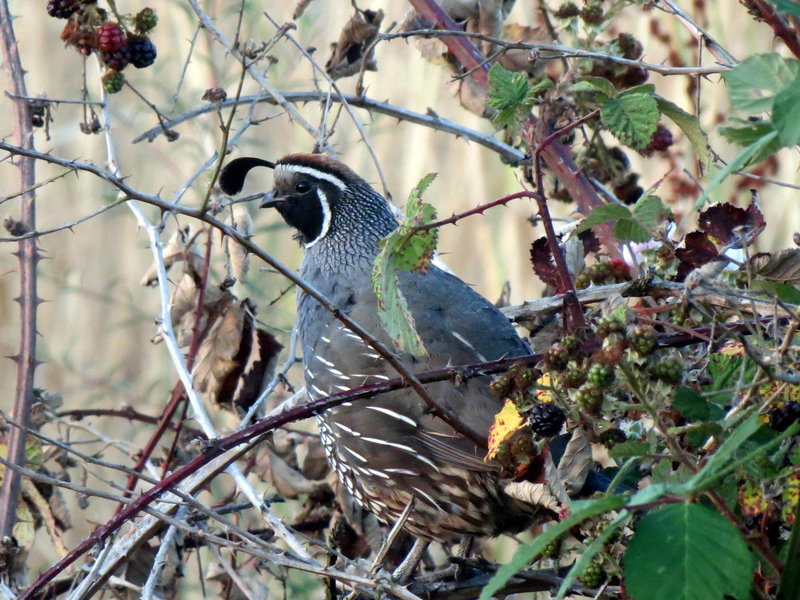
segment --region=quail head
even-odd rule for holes
[[[330,463],[348,492],[385,522],[393,523],[413,500],[413,506],[404,527],[423,538],[442,540],[459,535],[491,535],[520,530],[536,519],[538,508],[506,496],[500,465],[483,459],[486,451],[433,415],[413,390],[401,389],[330,409],[318,416],[320,435]],[[291,154],[274,163],[255,158],[238,158],[225,167],[220,183],[225,192],[238,193],[249,170],[256,165],[274,168],[274,188],[261,205],[276,208],[288,224],[297,230],[305,249],[300,275],[352,319],[389,347],[392,341],[382,327],[371,280],[373,262],[378,252],[378,242],[398,226],[386,199],[343,163],[321,155]],[[425,273],[398,272],[399,284],[428,355],[424,356],[400,355],[405,367],[416,374],[443,367],[526,355],[531,352],[505,317],[489,302],[456,277],[432,265]],[[386,361],[311,297],[301,293],[298,298],[298,321],[308,395],[313,399],[399,376]],[[429,394],[456,414],[472,430],[486,436],[500,406],[485,377],[459,381],[444,381],[425,385]]]

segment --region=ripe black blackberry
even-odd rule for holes
[[[117,51],[125,45],[126,41],[125,35],[121,27],[116,23],[108,21],[102,24],[97,30],[97,38],[99,49],[103,52],[111,53]]]
[[[135,68],[144,68],[153,64],[157,56],[157,51],[155,45],[146,37],[133,37],[128,42],[127,49],[130,62]]]
[[[102,52],[102,57],[104,64],[114,71],[122,71],[127,66],[130,61],[127,46],[124,46],[112,52]]]
[[[565,421],[565,414],[563,410],[554,404],[549,402],[536,403],[528,414],[528,419],[530,427],[535,434],[542,437],[553,437],[559,433]]]
[[[47,12],[51,17],[67,19],[80,8],[80,0],[50,0],[47,5]]]
[[[769,410],[768,414],[769,418],[769,426],[774,430],[782,432],[789,428],[795,422],[800,419],[800,402],[792,401],[788,401],[781,406],[777,406]]]

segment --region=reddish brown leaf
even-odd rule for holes
[[[530,249],[530,256],[534,271],[539,278],[546,284],[550,285],[556,290],[560,290],[561,286],[561,280],[546,238],[542,237],[533,242]]]
[[[374,59],[373,50],[370,46],[377,35],[384,15],[383,11],[364,10],[359,12],[345,25],[336,44],[332,44],[332,54],[326,64],[326,72],[334,79],[349,76],[357,73],[361,70],[362,64],[366,61],[365,69],[374,71],[378,69]]]
[[[690,271],[715,259],[719,254],[716,247],[705,232],[696,231],[687,234],[684,240],[684,247],[675,250],[675,257],[679,260],[680,264],[678,268],[678,279],[682,280]]]
[[[724,203],[709,207],[699,215],[699,228],[722,244],[736,248],[740,248],[752,244],[756,238],[764,228],[766,224],[762,213],[754,200],[746,210],[735,206],[729,203]]]

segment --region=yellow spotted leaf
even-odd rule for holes
[[[551,388],[552,384],[552,379],[549,373],[545,372],[536,382],[536,397],[539,402],[552,402],[553,400]]]
[[[524,420],[518,411],[516,405],[510,400],[506,400],[505,404],[502,410],[495,415],[495,419],[489,431],[487,460],[491,460],[496,456],[498,449],[502,443],[517,431],[523,427]]]

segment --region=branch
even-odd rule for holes
[[[796,58],[800,58],[800,41],[797,34],[788,24],[782,16],[777,12],[773,6],[762,0],[751,0],[753,5],[758,11],[763,19],[773,30],[774,34],[783,41]]]
[[[566,58],[583,58],[641,68],[666,76],[677,75],[686,75],[691,76],[716,74],[730,70],[733,65],[724,63],[707,67],[676,67],[630,59],[572,47],[559,44],[543,44],[519,42],[512,42],[476,32],[426,29],[393,33],[379,34],[377,39],[389,41],[396,39],[404,39],[413,37],[434,38],[442,38],[454,36],[474,39],[488,42],[507,51],[514,50],[531,50],[530,60],[560,60]]]
[[[463,126],[455,122],[433,115],[426,115],[403,109],[387,103],[370,99],[366,97],[347,94],[326,94],[314,91],[305,92],[288,92],[282,96],[287,102],[296,103],[315,101],[330,101],[344,103],[378,113],[454,135],[477,143],[500,155],[502,159],[515,166],[526,160],[526,155],[517,149],[497,140],[493,137]],[[173,127],[183,122],[216,110],[216,106],[205,104],[189,110],[171,119],[164,124],[168,127]],[[164,132],[160,124],[134,138],[133,144],[144,140],[152,141]],[[257,95],[240,97],[240,103],[261,103],[278,104],[273,98]],[[234,105],[234,99],[228,99],[220,103],[221,108]]]
[[[36,358],[37,308],[41,301],[37,292],[37,264],[41,258],[34,237],[19,241],[17,255],[19,264],[20,292],[17,301],[20,305],[20,345],[18,353],[13,357],[17,364],[17,377],[14,401],[10,415],[22,427],[10,427],[6,441],[6,456],[13,465],[24,465],[26,461],[25,448],[25,429],[30,425],[30,408],[35,401],[34,392],[34,376],[38,362]],[[11,92],[18,96],[27,96],[23,70],[16,41],[12,18],[7,0],[0,0],[0,28],[3,62],[6,68]],[[13,531],[17,518],[16,510],[20,487],[20,476],[17,471],[5,469],[0,491],[0,540],[13,537]],[[18,163],[21,189],[27,189],[21,199],[20,224],[24,231],[34,231],[36,226],[35,203],[35,157],[28,156],[20,159]],[[21,148],[30,151],[34,150],[33,133],[29,104],[22,100],[13,101],[14,121],[14,137]]]
[[[56,164],[92,173],[112,184],[128,199],[141,201],[159,208],[166,212],[180,214],[206,222],[236,241],[250,252],[263,260],[279,273],[294,283],[364,341],[392,366],[399,375],[407,380],[412,388],[426,404],[434,415],[441,419],[456,431],[473,441],[479,447],[484,447],[486,443],[484,436],[465,425],[453,410],[440,404],[430,396],[413,374],[404,366],[394,352],[348,316],[315,288],[300,278],[297,274],[245,237],[233,227],[200,210],[185,207],[165,201],[159,197],[145,194],[128,185],[122,178],[93,164],[64,159],[0,141],[0,149]],[[159,285],[162,290],[162,326],[171,327],[169,323],[169,297],[164,298],[166,282],[166,273],[159,269]],[[161,241],[138,207],[137,216],[150,235],[157,266]],[[177,366],[183,362],[180,350],[172,344],[167,344]],[[191,388],[191,378],[184,375],[188,393]],[[178,369],[180,376],[185,366]]]

